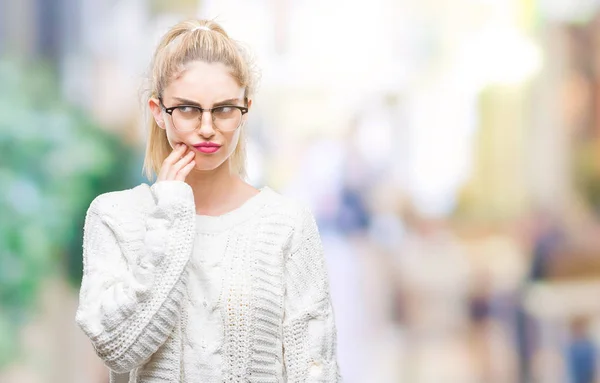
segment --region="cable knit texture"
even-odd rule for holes
[[[85,221],[83,254],[84,270],[76,321],[90,339],[98,355],[111,370],[111,381],[120,373],[129,373],[129,383],[174,382],[341,382],[336,357],[336,332],[322,247],[316,223],[309,209],[266,188],[236,210],[217,217],[196,215],[192,189],[181,181],[161,181],[150,187],[144,184],[129,190],[104,194],[96,198],[89,207]]]

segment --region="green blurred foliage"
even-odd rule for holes
[[[82,229],[86,210],[93,198],[103,192],[131,187],[135,179],[137,153],[119,139],[102,130],[82,111],[61,100],[59,85],[52,69],[39,63],[28,63],[17,60],[2,60],[0,66],[0,173],[0,367],[16,355],[18,329],[29,317],[43,279],[51,275],[66,275],[77,288],[81,278],[82,263],[81,259]]]

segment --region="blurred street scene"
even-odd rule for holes
[[[339,362],[346,383],[600,383],[600,27],[600,1],[589,0],[301,0],[22,0],[0,2],[0,383],[108,383],[108,374],[74,321],[81,271],[81,236],[85,210],[95,195],[147,182],[140,173],[144,148],[143,81],[155,44],[168,27],[185,17],[213,18],[252,51],[263,76],[249,119],[249,182],[266,186],[310,204],[318,220],[327,258],[338,331]]]

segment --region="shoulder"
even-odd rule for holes
[[[92,201],[88,210],[102,215],[123,214],[129,212],[143,212],[151,208],[154,202],[153,196],[149,185],[143,183],[133,188],[100,194]]]
[[[286,222],[292,229],[291,238],[291,245],[292,249],[297,248],[306,237],[319,236],[318,228],[314,214],[308,204],[295,198],[283,195],[272,189],[268,188],[266,189],[268,200],[269,212],[279,217],[282,222]]]
[[[296,225],[300,224],[307,219],[314,219],[312,211],[308,204],[302,201],[292,197],[286,196],[274,190],[269,187],[265,187],[265,197],[266,205],[270,211],[279,215],[284,216],[292,220]]]

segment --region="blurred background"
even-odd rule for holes
[[[249,181],[309,203],[318,220],[325,248],[338,329],[339,362],[346,383],[428,383],[599,382],[600,313],[600,1],[594,0],[105,0],[24,0],[0,1],[0,383],[107,382],[107,372],[74,320],[81,273],[82,224],[87,206],[96,195],[145,183],[141,170],[145,135],[140,97],[152,50],[168,27],[186,17],[216,18],[234,38],[246,43],[254,53],[263,78],[249,119]]]

